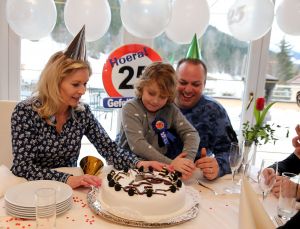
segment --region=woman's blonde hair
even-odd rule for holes
[[[174,101],[176,94],[176,72],[172,66],[172,65],[166,63],[160,62],[153,62],[153,63],[146,67],[146,68],[139,79],[138,80],[135,86],[135,93],[138,98],[142,98],[143,88],[146,86],[154,82],[157,83],[158,86],[160,90],[161,95],[168,97],[168,103],[172,103]]]
[[[63,52],[59,51],[51,56],[48,62],[42,72],[36,87],[35,94],[37,98],[41,103],[40,105],[35,107],[37,111],[42,118],[47,118],[50,116],[55,114],[58,110],[61,103],[63,102],[61,97],[59,88],[62,81],[65,77],[80,69],[88,69],[90,76],[91,74],[91,69],[89,64],[87,61],[75,60],[65,56]]]

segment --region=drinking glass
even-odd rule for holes
[[[39,229],[54,229],[56,225],[56,193],[55,189],[51,188],[40,188],[35,192],[35,196],[36,216],[36,228]]]
[[[258,180],[259,186],[262,191],[262,193],[263,201],[267,196],[268,194],[274,186],[274,185],[276,182],[276,176],[278,168],[278,163],[267,159],[263,159],[261,163],[261,164],[258,176]],[[273,173],[269,173],[267,169],[272,164],[276,165],[275,166],[274,171]]]
[[[296,174],[287,172],[283,172],[285,173],[282,173],[282,178],[280,186],[280,191],[278,204],[277,208],[277,212],[279,217],[285,220],[289,220],[294,214],[296,211],[295,207],[296,201],[297,193],[299,182],[299,178]]]
[[[251,163],[256,151],[256,147],[255,143],[250,141],[244,140],[242,146],[243,157],[242,162],[243,175],[247,177],[249,176],[249,168],[251,164]]]
[[[240,186],[236,185],[235,182],[234,178],[237,171],[241,164],[243,157],[243,152],[239,146],[239,144],[235,142],[232,142],[230,148],[229,161],[231,169],[232,175],[232,186],[231,188],[227,188],[226,191],[232,193],[239,193],[240,191]]]

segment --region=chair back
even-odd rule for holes
[[[12,149],[11,134],[11,116],[13,111],[15,107],[18,102],[14,101],[0,100],[0,116],[1,114],[0,121],[0,165],[4,165],[8,167],[10,169],[12,165],[13,159]]]

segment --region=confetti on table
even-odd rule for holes
[[[4,223],[9,224],[12,226],[5,225],[5,227],[0,227],[3,228],[7,229],[16,228],[29,229],[29,228],[31,229],[33,225],[32,224],[27,222],[28,221],[31,219],[27,219],[12,217],[8,217],[4,219],[5,220],[1,222]]]
[[[74,205],[80,206],[80,207],[85,209],[89,209],[89,207],[86,201],[82,199],[77,196],[73,196],[73,199]],[[92,212],[92,215],[91,215],[84,213],[83,216],[82,220],[86,223],[91,225],[94,224],[95,220],[95,216]],[[76,220],[68,215],[67,217],[66,215],[66,219],[67,219],[73,222],[74,222],[82,219],[76,218]]]

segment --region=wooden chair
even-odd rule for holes
[[[11,115],[15,107],[18,102],[14,101],[0,100],[0,165],[4,165],[8,167],[10,169],[12,165],[13,157],[12,151],[11,134]]]

